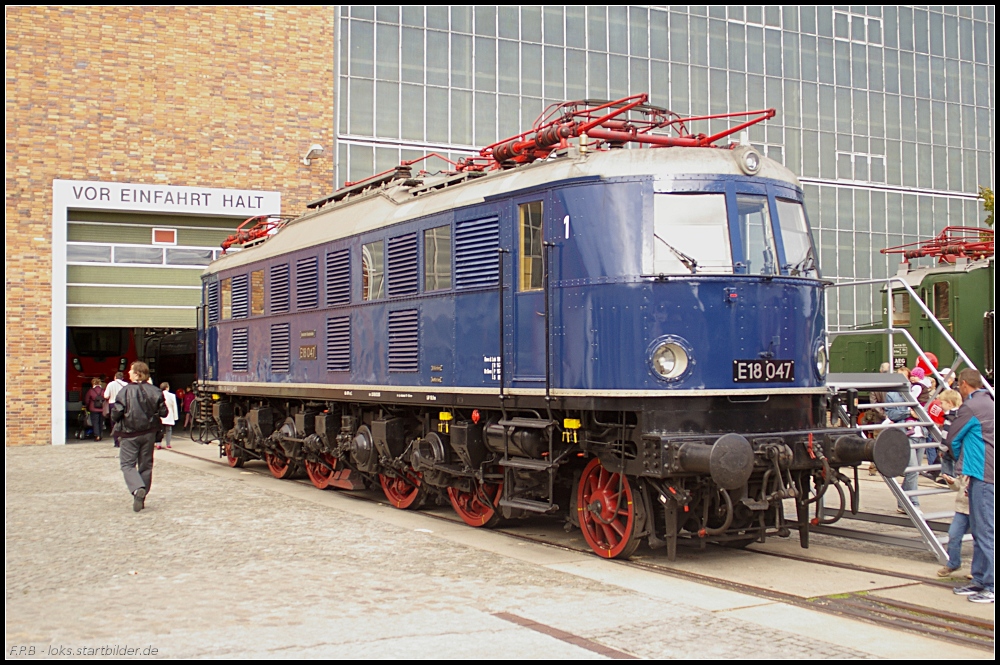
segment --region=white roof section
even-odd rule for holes
[[[696,175],[728,175],[745,176],[737,161],[737,153],[731,150],[715,148],[669,147],[598,151],[576,156],[555,157],[508,170],[490,172],[483,176],[414,196],[412,192],[423,189],[437,180],[444,181],[450,176],[426,176],[422,186],[410,187],[391,182],[378,190],[331,203],[294,220],[265,242],[222,257],[205,270],[209,274],[426,216],[484,202],[487,197],[571,179],[589,177],[657,176],[661,178]],[[800,188],[799,180],[787,168],[767,158],[762,158],[759,173],[754,177],[783,181]]]
[[[905,273],[901,272],[895,276],[905,280],[910,287],[916,289],[928,276],[952,273],[968,273],[979,269],[988,268],[994,261],[994,257],[990,257],[978,260],[958,259],[955,264],[936,264],[932,266],[924,266],[908,269]]]

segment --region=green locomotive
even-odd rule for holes
[[[994,348],[994,246],[992,230],[968,227],[948,227],[935,239],[882,250],[886,254],[903,254],[904,262],[897,276],[908,284],[986,378],[992,383],[995,371]],[[832,372],[877,372],[888,357],[888,338],[884,331],[888,324],[889,311],[887,288],[882,288],[882,324],[872,324],[872,334],[831,335],[830,359]],[[893,328],[906,330],[925,353],[934,353],[941,368],[953,366],[955,354],[951,346],[920,307],[911,303],[911,294],[897,285],[893,287]],[[918,360],[918,353],[901,334],[893,337],[893,360],[895,368],[905,365],[912,368]],[[938,263],[929,267],[910,267],[909,260],[922,257],[935,257]]]

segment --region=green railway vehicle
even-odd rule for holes
[[[904,259],[897,276],[909,285],[967,356],[992,384],[995,370],[994,349],[994,246],[992,230],[968,227],[948,227],[934,239],[881,250],[884,254],[902,254]],[[831,335],[830,358],[832,372],[878,372],[882,363],[888,360],[888,337],[884,331],[888,324],[889,313],[887,288],[882,288],[882,322],[869,324],[872,334]],[[893,328],[906,330],[925,353],[934,353],[941,368],[956,366],[955,352],[923,310],[911,301],[910,293],[894,282],[892,289]],[[914,367],[919,358],[918,351],[901,335],[893,335],[893,369],[903,366]],[[932,266],[910,267],[910,260],[932,256],[937,262]]]

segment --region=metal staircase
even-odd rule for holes
[[[952,493],[950,489],[939,487],[924,489],[904,490],[896,478],[881,476],[906,514],[904,518],[861,512],[850,516],[851,519],[901,526],[912,525],[919,533],[919,539],[864,533],[833,526],[813,526],[813,531],[910,547],[929,548],[943,565],[947,562],[948,523],[954,516],[954,510],[931,513],[925,512],[913,503],[913,498],[938,494]],[[903,422],[856,426],[864,432],[892,429],[908,430],[920,426],[928,433],[927,442],[911,442],[911,465],[905,469],[905,474],[918,474],[940,470],[941,464],[919,463],[924,450],[938,446],[944,441],[944,435],[919,403],[909,393],[910,384],[901,374],[830,374],[827,385],[838,391],[896,392],[903,397],[903,402],[858,403],[856,407],[858,411],[882,408],[905,407],[912,411],[914,418]],[[854,416],[846,412],[842,416],[856,421]],[[935,532],[944,532],[944,536],[938,536]]]
[[[939,471],[941,464],[920,464],[923,451],[940,445],[946,437],[910,392],[910,384],[902,375],[894,373],[874,374],[829,374],[826,382],[833,392],[856,396],[858,392],[895,392],[903,397],[903,402],[857,403],[849,402],[849,412],[839,405],[841,419],[864,432],[893,428],[904,430],[920,427],[927,432],[927,442],[911,442],[911,464],[905,470],[906,474]],[[914,498],[952,492],[945,488],[904,490],[896,478],[882,477],[905,514],[906,518],[861,512],[850,515],[850,519],[900,526],[912,526],[918,531],[920,538],[907,538],[819,524],[811,527],[814,532],[903,546],[929,549],[942,565],[947,563],[948,528],[954,515],[953,510],[934,513],[924,512],[912,502]],[[897,276],[886,279],[834,284],[829,288],[838,288],[871,285],[884,285],[888,294],[888,321],[894,321],[892,290],[899,289],[909,293],[911,306],[919,307],[955,352],[956,358],[951,368],[954,373],[962,363],[971,368],[977,368],[905,280]],[[901,335],[931,369],[940,391],[948,384],[907,330],[889,325],[885,328],[854,331],[828,331],[828,340],[840,335],[867,335],[883,333],[887,336],[890,368],[895,366],[893,336]],[[913,418],[904,422],[863,425],[857,425],[857,411],[900,406],[910,408]],[[984,386],[993,396],[993,388],[984,381]],[[971,536],[966,534],[962,540],[970,540]]]

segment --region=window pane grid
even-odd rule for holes
[[[850,187],[870,202],[871,230],[863,250],[857,214],[825,209],[806,199],[817,229],[833,229],[832,250],[817,249],[825,276],[841,280],[896,271],[877,250],[895,243],[903,229],[912,241],[949,223],[966,224],[976,204],[969,194],[993,181],[992,15],[980,8],[838,7],[533,7],[386,7],[342,10],[339,131],[340,180],[364,176],[432,150],[456,158],[523,130],[548,103],[565,99],[610,98],[649,90],[652,102],[682,114],[719,113],[774,107],[778,117],[749,131],[751,142],[769,157],[779,160],[820,194]],[[891,202],[913,198],[912,188],[943,204],[913,208],[913,215],[895,213]],[[701,123],[693,131],[715,131],[717,124]],[[102,261],[73,248],[82,261]],[[859,291],[856,304],[868,302]],[[835,313],[847,300],[830,307]]]

